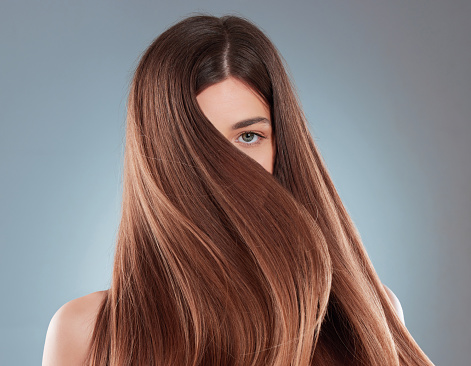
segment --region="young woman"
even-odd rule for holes
[[[51,321],[46,338],[42,365],[433,365],[404,326],[400,303],[392,292],[382,284],[364,248],[360,236],[340,199],[307,127],[306,121],[277,49],[255,25],[241,17],[197,15],[184,19],[161,34],[144,53],[134,75],[128,101],[122,217],[119,228],[111,288],[70,301],[60,308]]]

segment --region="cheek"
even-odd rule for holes
[[[272,145],[271,144],[267,144],[267,146],[262,149],[261,150],[256,152],[255,156],[252,157],[268,171],[272,173],[273,168],[274,156],[274,150]]]

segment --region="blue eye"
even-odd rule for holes
[[[251,146],[260,144],[262,139],[267,138],[259,134],[251,131],[247,131],[242,133],[238,136],[237,141],[245,145]],[[242,138],[242,141],[238,139]],[[255,136],[257,138],[254,140]]]

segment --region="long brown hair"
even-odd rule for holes
[[[297,96],[284,67],[283,59],[268,37],[249,20],[234,16],[217,17],[201,14],[183,19],[156,38],[144,53],[136,69],[129,92],[124,165],[122,215],[119,227],[111,286],[98,314],[87,361],[87,365],[339,365],[432,365],[398,317],[365,250],[359,234],[341,201],[310,133]],[[276,145],[275,166],[271,174],[227,140],[203,114],[196,100],[199,91],[230,76],[239,79],[258,93],[269,104]]]

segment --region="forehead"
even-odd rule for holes
[[[257,93],[245,84],[237,79],[231,77],[221,82],[211,85],[200,93],[197,97],[198,104],[207,118],[219,129],[226,129],[236,122],[245,119],[257,117],[264,117],[270,120],[270,115],[269,108]]]

